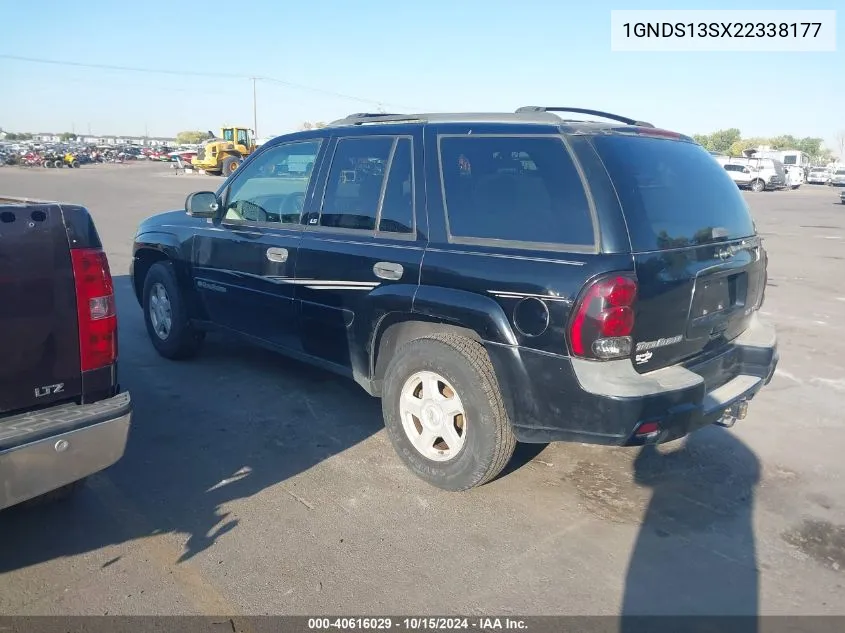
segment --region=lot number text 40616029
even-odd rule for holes
[[[527,624],[523,619],[508,617],[476,617],[472,618],[460,617],[403,617],[399,618],[377,617],[324,617],[324,618],[308,618],[308,629],[316,631],[323,630],[382,630],[405,631],[439,631],[462,630],[490,631],[505,630],[527,630]]]

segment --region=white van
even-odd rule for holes
[[[714,157],[717,162],[723,166],[740,188],[747,188],[756,192],[787,188],[787,176],[782,162],[769,158],[721,157]],[[737,169],[738,165],[743,169]]]

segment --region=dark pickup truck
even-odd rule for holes
[[[3,361],[0,365],[0,510],[42,496],[61,497],[74,490],[88,476],[109,467],[123,456],[132,414],[129,393],[121,391],[117,378],[117,323],[113,286],[108,262],[89,211],[80,206],[0,197],[0,347],[3,351]]]

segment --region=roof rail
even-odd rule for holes
[[[629,125],[654,128],[655,126],[649,122],[640,121],[606,112],[590,109],[567,107],[524,106],[517,109],[515,113],[542,112],[567,112],[590,115],[618,121]]]
[[[420,121],[424,120],[424,117],[420,115],[404,114],[374,113],[355,113],[344,118],[336,120],[330,123],[331,126],[340,125],[361,125],[367,123],[387,122]]]

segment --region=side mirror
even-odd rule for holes
[[[216,194],[212,192],[208,192],[203,191],[189,194],[186,199],[185,206],[186,213],[190,216],[204,218],[212,218],[216,216],[220,206]]]

